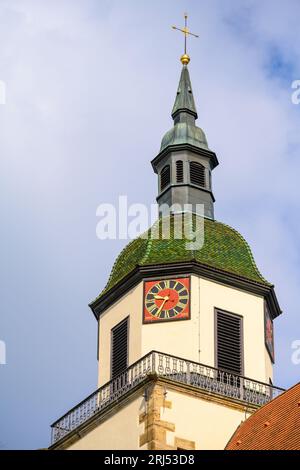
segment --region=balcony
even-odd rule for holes
[[[124,396],[142,384],[147,382],[151,377],[156,376],[172,382],[197,388],[206,392],[237,400],[249,405],[262,406],[280,394],[284,389],[234,374],[202,364],[155,351],[151,351],[132,365],[123,373],[100,388],[52,424],[52,444],[56,443],[104,410]]]

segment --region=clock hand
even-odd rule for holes
[[[158,310],[156,314],[156,316],[158,316],[162,310],[164,306],[168,299],[169,298],[165,298]]]
[[[167,300],[170,298],[167,296],[163,297],[158,295],[154,295],[155,300],[156,299],[163,300]]]

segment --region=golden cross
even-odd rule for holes
[[[188,35],[198,38],[199,36],[195,34],[190,32],[187,26],[187,22],[188,16],[186,12],[184,15],[185,20],[185,24],[184,28],[179,28],[175,26],[173,26],[171,27],[175,30],[177,30],[183,33],[185,37],[184,48],[184,54],[181,59],[182,63],[185,65],[187,65],[189,63],[190,59],[188,55],[187,54],[187,39]]]

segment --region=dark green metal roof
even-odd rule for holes
[[[116,260],[111,272],[107,285],[98,298],[113,288],[128,275],[138,266],[147,266],[192,261],[226,272],[237,275],[245,279],[267,286],[272,286],[263,277],[260,273],[256,265],[249,246],[243,237],[234,229],[222,223],[208,219],[204,219],[204,243],[202,248],[194,250],[187,250],[188,239],[175,239],[173,229],[175,216],[172,216],[171,223],[171,235],[170,239],[163,239],[161,234],[162,218],[156,224],[154,229],[159,230],[160,237],[156,239],[151,238],[149,230],[145,235],[134,240],[125,247]]]
[[[177,124],[167,132],[164,136],[162,140],[160,151],[161,152],[167,147],[172,145],[189,144],[202,149],[209,150],[206,138],[204,131],[200,128],[194,125],[193,126],[187,123],[183,122]]]
[[[164,136],[162,140],[160,151],[161,152],[169,146],[174,146],[188,144],[201,149],[209,150],[206,137],[204,131],[200,128],[196,126],[195,121],[198,117],[192,90],[191,82],[189,72],[187,67],[185,64],[182,69],[182,70],[176,97],[172,112],[172,116],[174,120],[174,125]]]
[[[175,101],[172,112],[172,118],[180,111],[184,111],[188,112],[192,114],[197,118],[197,112],[195,103],[193,95],[191,82],[187,66],[184,65],[182,69],[180,80]]]

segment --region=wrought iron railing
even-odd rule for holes
[[[156,351],[152,351],[132,365],[123,373],[100,388],[52,424],[52,444],[57,442],[101,411],[105,409],[146,380],[153,374],[176,383],[189,385],[209,392],[239,400],[246,403],[259,406],[263,405],[282,393],[284,389],[234,374],[202,364]]]

